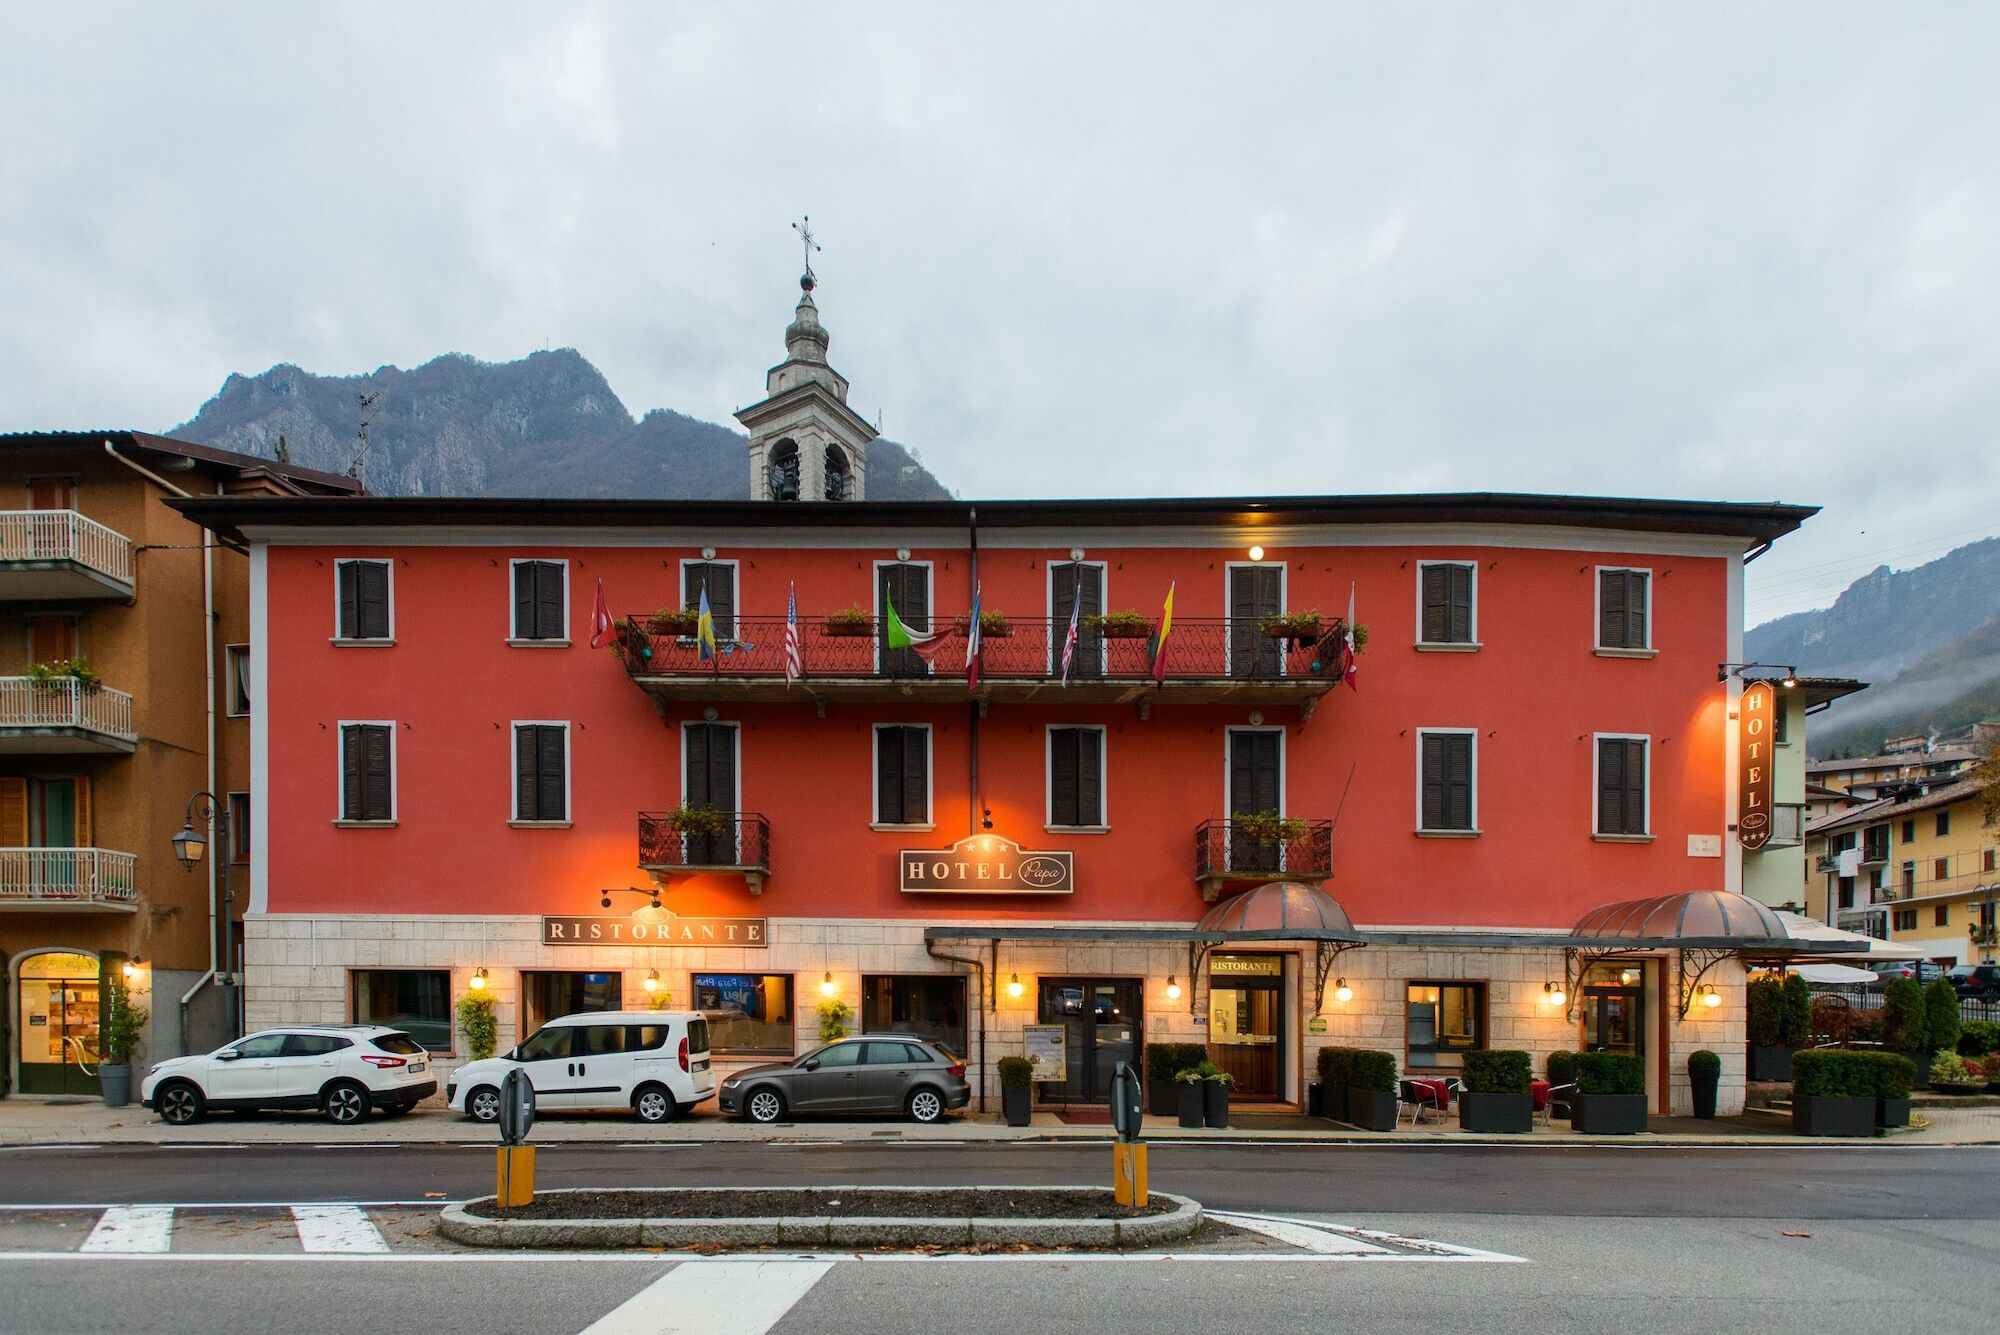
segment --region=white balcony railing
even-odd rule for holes
[[[136,905],[136,854],[92,848],[0,848],[0,906],[30,904],[95,904],[111,906]]]
[[[128,743],[137,741],[133,728],[133,699],[128,693],[101,686],[87,687],[72,679],[62,678],[52,681],[39,681],[26,677],[0,677],[0,728],[71,728],[111,736]]]
[[[27,511],[0,511],[0,562],[74,561],[122,583],[131,583],[131,543],[125,536],[72,510],[31,510]]]

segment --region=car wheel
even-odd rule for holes
[[[477,1122],[490,1123],[498,1120],[501,1108],[501,1095],[495,1087],[481,1086],[470,1091],[465,1097],[464,1105],[465,1113]]]
[[[657,1084],[648,1084],[637,1091],[633,1104],[634,1112],[640,1121],[651,1124],[663,1123],[672,1120],[678,1112],[678,1106],[665,1088]]]
[[[194,1124],[202,1120],[206,1112],[205,1100],[197,1087],[190,1083],[183,1081],[167,1084],[156,1095],[157,1110],[162,1120],[171,1125],[181,1126]]]
[[[322,1111],[328,1120],[338,1125],[351,1125],[364,1121],[370,1109],[371,1099],[367,1089],[352,1082],[343,1081],[335,1084],[326,1091],[322,1099]]]
[[[939,1120],[944,1110],[943,1097],[931,1088],[922,1088],[912,1093],[908,1101],[906,1110],[911,1120],[920,1123],[933,1123]]]
[[[785,1114],[785,1102],[782,1095],[770,1088],[760,1088],[752,1091],[745,1104],[746,1115],[750,1121],[765,1124],[777,1123]]]

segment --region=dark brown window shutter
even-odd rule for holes
[[[1650,577],[1642,572],[1625,572],[1626,592],[1626,647],[1649,648],[1647,628]]]
[[[359,585],[359,565],[352,562],[342,562],[337,565],[337,575],[339,610],[339,636],[344,639],[360,638]]]
[[[706,588],[711,614],[719,641],[735,638],[734,618],[736,614],[736,566],[720,562],[696,562],[683,567],[683,605],[689,609],[698,608],[702,591]]]
[[[1460,564],[1445,567],[1449,576],[1447,633],[1452,643],[1470,643],[1473,638],[1473,566]]]
[[[359,637],[370,639],[383,639],[389,636],[388,586],[389,574],[387,562],[365,561],[356,564],[355,569],[359,576]]]
[[[908,824],[924,823],[928,815],[926,809],[926,791],[928,786],[927,763],[927,730],[915,727],[902,728],[903,772],[902,822]]]
[[[1102,801],[1102,733],[1094,729],[1075,729],[1077,765],[1076,794],[1076,826],[1099,826],[1103,824]]]
[[[363,803],[364,799],[362,729],[355,727],[342,729],[342,778],[343,788],[341,814],[344,820],[363,820]]]
[[[1605,571],[1600,573],[1599,626],[1599,646],[1610,648],[1630,647],[1626,644],[1627,625],[1627,587],[1623,571]]]
[[[537,728],[521,727],[515,729],[516,759],[516,819],[529,820],[538,819],[537,808]]]
[[[517,818],[524,820],[567,820],[564,772],[566,730],[558,726],[536,725],[517,729],[516,779],[517,787]]]
[[[1445,643],[1449,634],[1450,576],[1452,567],[1441,565],[1429,565],[1422,569],[1422,603],[1423,621],[1419,638],[1426,643]]]
[[[537,563],[523,562],[513,566],[514,577],[513,604],[513,637],[519,639],[536,638],[536,613]]]
[[[343,818],[350,820],[389,820],[392,813],[390,762],[390,728],[378,725],[356,725],[343,730]]]
[[[1445,795],[1444,810],[1445,828],[1456,830],[1469,830],[1473,828],[1472,807],[1472,737],[1460,734],[1443,738],[1445,762]]]
[[[1426,734],[1422,744],[1422,827],[1426,829],[1445,829],[1445,737]]]
[[[1645,834],[1645,741],[1630,739],[1601,739],[1599,743],[1598,832],[1609,834]]]
[[[1052,730],[1050,742],[1050,823],[1059,826],[1075,826],[1083,823],[1079,818],[1078,796],[1079,788],[1078,730],[1069,728]]]
[[[563,568],[555,563],[539,562],[534,565],[536,584],[535,622],[533,632],[535,638],[550,639],[566,638],[563,580]]]
[[[885,824],[921,824],[927,820],[926,791],[928,783],[926,730],[918,727],[895,726],[877,729],[877,794],[876,821]]]
[[[1626,832],[1632,834],[1646,833],[1646,743],[1638,740],[1624,741],[1624,812]]]

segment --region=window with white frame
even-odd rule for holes
[[[1596,739],[1595,834],[1611,836],[1644,836],[1649,834],[1649,739],[1643,736],[1599,735]]]
[[[1650,584],[1652,572],[1648,569],[1600,567],[1598,571],[1597,612],[1597,648],[1618,650],[1648,650],[1652,649]]]
[[[393,639],[393,595],[392,562],[380,559],[347,559],[336,561],[337,611],[336,639],[353,642],[386,641]]]
[[[1469,562],[1419,562],[1419,590],[1420,604],[1419,643],[1429,645],[1455,644],[1468,645],[1476,643],[1476,564]]]
[[[1418,830],[1425,832],[1473,832],[1476,828],[1475,752],[1476,732],[1466,729],[1419,729],[1418,736],[1419,784]]]
[[[512,639],[523,641],[564,641],[568,640],[567,601],[568,565],[566,561],[532,559],[512,561]]]
[[[517,722],[513,725],[515,774],[513,819],[518,822],[552,823],[569,821],[569,784],[568,723],[559,722]]]
[[[237,717],[249,715],[251,707],[250,665],[250,646],[241,644],[225,646],[225,656],[227,703],[226,714]]]
[[[340,820],[351,823],[381,823],[395,820],[394,763],[394,726],[388,722],[343,722],[339,728],[341,787]]]
[[[931,824],[931,728],[927,725],[877,725],[874,730],[875,805],[874,824],[886,826],[927,826]]]
[[[1048,826],[1060,828],[1102,828],[1106,823],[1104,729],[1100,726],[1059,726],[1048,728]]]

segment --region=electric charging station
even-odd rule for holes
[[[535,1149],[525,1143],[536,1118],[536,1100],[533,1086],[523,1070],[514,1069],[502,1079],[498,1126],[502,1142],[497,1156],[496,1203],[499,1208],[511,1208],[532,1203],[534,1192]]]
[[[1143,1208],[1148,1202],[1147,1146],[1139,1139],[1143,1120],[1142,1087],[1139,1075],[1128,1063],[1118,1062],[1111,1083],[1111,1119],[1118,1138],[1114,1145],[1114,1198],[1118,1204]]]

